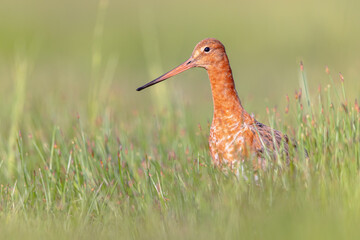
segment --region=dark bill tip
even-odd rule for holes
[[[142,86],[137,88],[136,91],[140,91],[146,88],[156,84],[168,78],[164,77],[163,76],[165,75],[162,76]]]
[[[140,91],[146,88],[156,84],[165,80],[182,72],[193,67],[196,67],[191,58],[190,58],[182,64],[170,71],[152,81],[136,89],[136,91]]]

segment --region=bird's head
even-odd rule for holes
[[[227,63],[227,58],[225,48],[222,43],[218,40],[213,38],[208,38],[199,42],[195,47],[190,58],[180,65],[167,73],[141,87],[137,88],[137,91],[140,91],[148,87],[158,83],[178,74],[187,70],[194,67],[200,67],[204,68],[208,70],[217,66],[222,63]]]

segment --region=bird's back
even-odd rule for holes
[[[266,158],[265,155],[267,155],[271,158],[276,157],[276,152],[288,154],[288,139],[286,135],[277,130],[275,130],[266,125],[259,122],[253,118],[246,118],[246,121],[229,121],[223,122],[227,119],[220,121],[214,120],[210,130],[209,142],[210,150],[213,160],[216,165],[222,165],[224,164],[234,166],[238,163],[254,157],[260,161],[256,161],[262,165]]]

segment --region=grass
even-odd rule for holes
[[[271,11],[268,4],[251,3],[229,4],[222,11],[214,0],[209,2],[205,9],[203,4],[187,1],[175,11],[167,2],[136,4],[102,0],[91,3],[86,10],[81,3],[62,9],[63,4],[51,6],[41,2],[42,8],[26,5],[16,6],[10,1],[0,10],[5,19],[11,19],[13,25],[2,22],[0,54],[1,99],[0,106],[0,237],[8,239],[231,239],[359,239],[360,209],[360,109],[356,98],[358,83],[357,53],[359,32],[356,24],[358,17],[356,0],[345,5],[341,2],[320,3],[317,9],[310,0],[295,6],[284,6],[285,1],[275,1]],[[240,96],[250,88],[255,94],[246,98],[260,99],[273,93],[280,97],[286,90],[286,101],[268,100],[268,106],[276,102],[278,107],[253,106],[251,100],[244,104],[247,109],[261,109],[256,117],[260,121],[286,133],[298,143],[298,150],[290,149],[291,162],[288,166],[282,158],[264,170],[255,172],[244,163],[244,176],[223,172],[212,165],[207,142],[209,123],[194,116],[211,116],[206,107],[210,105],[201,88],[205,83],[195,83],[195,77],[181,83],[194,96],[192,101],[169,82],[132,97],[137,83],[133,79],[151,80],[164,70],[186,59],[194,43],[210,33],[228,39],[231,61],[235,77]],[[297,72],[288,61],[301,54],[313,64],[301,65],[299,73],[300,87],[293,96],[289,90]],[[333,74],[327,67],[324,74],[317,67],[325,61],[344,70],[346,76]],[[14,62],[12,48],[15,36],[25,39],[24,49],[19,50]],[[39,55],[26,53],[26,46],[38,41]],[[44,42],[32,36],[44,35]],[[267,79],[258,85],[254,79]],[[185,9],[192,18],[184,17]],[[309,158],[303,157],[306,148]],[[145,101],[134,100],[144,96]],[[254,182],[254,173],[260,178]],[[244,60],[240,63],[236,53]],[[333,18],[335,14],[345,18]],[[318,89],[313,87],[320,82]]]
[[[152,115],[148,112],[133,113],[130,121],[120,122],[108,108],[99,116],[94,124],[80,115],[72,117],[71,124],[65,129],[55,125],[46,131],[41,124],[49,119],[37,119],[38,125],[28,126],[16,135],[16,146],[9,148],[14,156],[15,170],[10,171],[5,161],[1,162],[0,216],[2,236],[9,238],[38,238],[61,239],[65,238],[96,239],[100,238],[143,239],[153,238],[166,239],[216,239],[220,238],[281,239],[323,239],[356,238],[360,236],[360,232],[357,227],[360,222],[360,197],[359,176],[360,146],[359,107],[356,102],[337,97],[336,86],[330,85],[318,90],[318,96],[308,96],[304,102],[300,91],[288,100],[287,113],[280,113],[276,108],[268,111],[268,121],[276,128],[285,131],[298,142],[299,149],[308,149],[309,159],[302,157],[301,151],[291,151],[292,163],[288,166],[283,161],[258,174],[261,180],[253,181],[252,168],[247,168],[248,179],[223,172],[212,166],[207,144],[208,126],[196,126],[187,108],[175,97],[170,104],[172,109],[163,109]],[[14,111],[21,111],[22,101],[14,101]],[[16,100],[23,89],[24,81],[15,92]],[[311,110],[307,112],[302,103],[309,104]]]

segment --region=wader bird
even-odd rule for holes
[[[223,45],[220,41],[212,38],[208,38],[203,40],[196,45],[190,58],[180,65],[167,73],[137,89],[139,91],[158,83],[182,72],[194,67],[206,68],[211,86],[214,108],[212,126],[211,124],[209,139],[209,146],[214,165],[222,166],[227,165],[233,167],[252,156],[254,166],[263,168],[265,161],[264,153],[274,157],[280,150],[287,155],[288,147],[288,139],[286,135],[259,122],[246,112],[242,105],[235,88],[233,77],[228,58]]]

